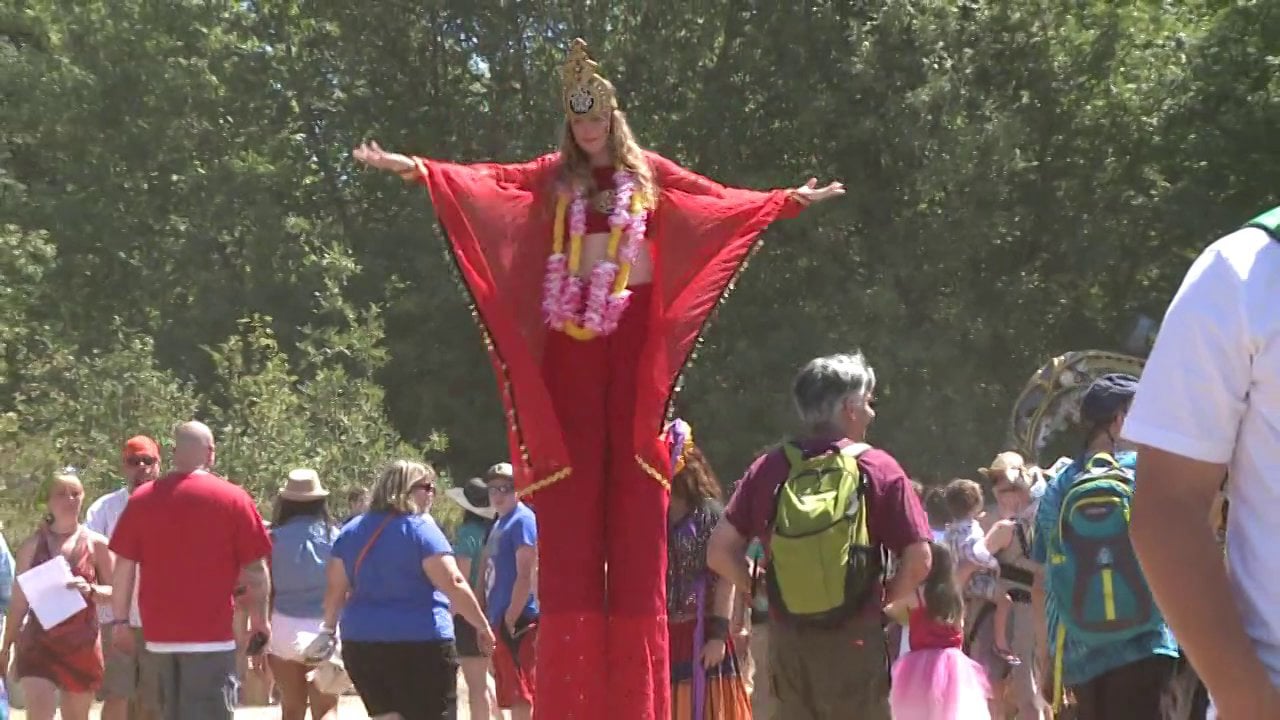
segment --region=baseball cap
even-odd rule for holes
[[[141,435],[133,437],[126,441],[123,450],[123,458],[128,459],[134,457],[147,457],[159,460],[160,456],[158,445],[155,440],[147,436]]]
[[[1109,422],[1128,407],[1136,392],[1139,379],[1132,375],[1121,373],[1113,373],[1098,377],[1087,389],[1081,401],[1080,410],[1080,419],[1086,423],[1093,424]]]
[[[486,472],[484,478],[486,481],[502,477],[510,478],[514,478],[514,473],[512,465],[506,462],[500,462],[491,466]]]

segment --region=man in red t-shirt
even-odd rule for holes
[[[890,719],[888,659],[881,619],[884,602],[909,597],[927,576],[931,565],[930,530],[924,511],[899,463],[885,451],[871,447],[858,455],[858,467],[867,480],[867,522],[871,543],[899,558],[895,574],[882,586],[874,586],[861,610],[839,626],[813,626],[791,621],[770,604],[769,678],[756,681],[770,684],[777,717],[793,720],[827,720],[850,717],[883,720]],[[796,444],[806,459],[828,452],[847,452],[862,441],[874,416],[875,374],[860,353],[818,358],[809,362],[796,377],[792,396],[807,432]],[[747,542],[756,537],[762,542],[767,560],[772,558],[770,545],[779,488],[789,477],[789,464],[781,448],[760,456],[740,481],[708,544],[708,567],[734,583],[740,592],[750,593],[752,585],[747,562]]]
[[[237,686],[233,629],[233,598],[236,587],[245,586],[251,634],[270,635],[266,606],[270,592],[267,559],[271,550],[270,539],[251,497],[242,489],[209,471],[215,456],[213,437],[207,425],[191,421],[176,428],[172,472],[133,493],[109,543],[117,558],[114,576],[113,623],[122,625],[128,622],[129,603],[139,562],[149,568],[141,581],[138,600],[147,652],[142,667],[158,689],[164,720],[233,720]],[[135,652],[131,633],[113,633],[116,647],[125,652]]]

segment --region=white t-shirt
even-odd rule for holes
[[[109,540],[127,504],[130,494],[129,488],[123,488],[98,498],[90,507],[86,514],[85,524],[88,528],[97,532]],[[138,590],[141,570],[139,566],[136,574],[129,621],[132,627],[141,627],[140,613],[138,603]],[[101,603],[96,607],[100,622],[107,623],[113,619],[111,605],[107,603]]]
[[[1229,464],[1230,505],[1227,552],[1232,588],[1242,612],[1247,631],[1274,681],[1280,684],[1280,555],[1275,552],[1280,516],[1280,244],[1258,229],[1244,229],[1218,240],[1195,261],[1170,306],[1145,369],[1122,435],[1131,441],[1206,462]]]

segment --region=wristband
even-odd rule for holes
[[[706,639],[711,640],[724,640],[728,638],[729,622],[728,618],[717,616],[711,616],[706,619],[705,634]]]

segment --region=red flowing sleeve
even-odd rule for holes
[[[715,181],[697,174],[657,154],[649,153],[649,157],[655,176],[655,180],[662,188],[668,188],[695,195],[723,198],[740,190],[722,185]],[[797,217],[806,206],[788,191],[787,201],[778,219],[791,219]]]
[[[567,467],[567,453],[541,373],[541,356],[547,331],[541,316],[541,290],[546,259],[550,253],[554,208],[556,154],[525,163],[508,165],[491,163],[463,165],[415,157],[416,179],[426,186],[437,217],[447,239],[447,247],[472,302],[498,382],[506,416],[509,446],[518,486],[524,488]]]
[[[799,206],[787,190],[757,191],[727,187],[693,173],[652,152],[648,155],[659,190],[659,201],[651,219],[651,245],[655,260],[653,320],[650,326],[661,331],[652,333],[646,353],[652,362],[643,363],[638,396],[636,442],[639,448],[648,448],[661,431],[675,385],[695,343],[718,303],[724,298],[767,226],[788,214],[789,206]]]

